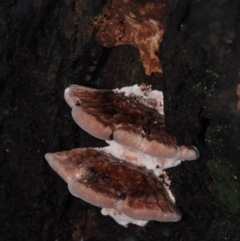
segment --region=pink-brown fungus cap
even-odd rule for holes
[[[69,151],[46,154],[46,158],[50,165],[68,184],[69,189],[72,194],[94,205],[105,208],[113,208],[123,213],[132,218],[139,220],[153,220],[167,222],[180,221],[181,215],[176,207],[163,183],[150,171],[145,168],[134,165],[123,160],[118,159],[109,154],[92,149],[79,148]]]
[[[79,126],[92,135],[98,138],[106,140],[112,140],[129,147],[143,152],[150,155],[164,158],[168,158],[177,160],[181,159],[190,160],[194,160],[199,157],[199,153],[196,148],[189,148],[185,146],[178,146],[175,137],[170,134],[166,131],[165,124],[164,115],[158,112],[156,108],[152,108],[148,105],[145,105],[141,96],[131,95],[126,96],[121,92],[118,93],[110,90],[98,90],[75,85],[73,85],[65,90],[65,98],[70,107],[72,107],[72,117]]]

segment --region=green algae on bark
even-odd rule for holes
[[[235,228],[239,226],[237,224],[238,220],[237,216],[238,217],[240,213],[240,178],[239,174],[235,170],[233,165],[228,165],[227,159],[222,161],[215,159],[210,159],[207,164],[212,174],[213,178],[212,190],[214,194],[218,197],[220,202],[225,206],[225,214],[227,218],[227,221],[230,226]]]

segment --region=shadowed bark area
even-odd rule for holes
[[[10,0],[0,2],[0,55],[1,59],[0,72],[0,193],[0,240],[43,240],[76,241],[84,237],[85,241],[116,240],[136,241],[147,240],[164,240],[168,241],[185,240],[227,240],[236,241],[240,239],[240,234],[237,223],[240,215],[239,154],[240,133],[239,122],[240,115],[237,106],[236,86],[240,82],[238,74],[240,64],[239,51],[239,14],[240,9],[238,0],[214,1],[182,0],[169,18],[161,46],[160,56],[164,74],[145,75],[137,49],[130,46],[122,46],[105,49],[98,45],[93,36],[88,30],[95,16],[99,15],[105,1],[83,0],[26,0],[16,1]],[[153,88],[164,90],[165,100],[166,128],[176,136],[179,144],[196,144],[200,150],[201,158],[193,162],[184,162],[179,166],[168,171],[172,180],[171,189],[177,199],[177,205],[183,216],[182,220],[177,223],[150,222],[144,227],[131,225],[127,228],[121,227],[109,217],[105,217],[100,214],[100,209],[87,204],[83,201],[72,196],[68,191],[67,186],[48,165],[44,158],[44,153],[68,150],[78,147],[93,147],[106,145],[101,141],[93,138],[78,127],[71,118],[71,112],[63,97],[64,89],[72,83],[97,88],[117,88],[142,82],[152,84]]]

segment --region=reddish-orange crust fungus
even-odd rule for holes
[[[127,44],[132,45],[138,48],[141,60],[146,74],[150,75],[155,72],[162,73],[162,67],[158,57],[159,47],[166,26],[165,21],[166,17],[169,13],[171,4],[169,0],[136,1],[130,0],[113,0],[110,4],[106,4],[104,8],[103,7],[102,17],[96,20],[95,25],[97,31],[96,36],[97,40],[105,47],[109,47]],[[177,0],[174,0],[172,4],[176,4]]]

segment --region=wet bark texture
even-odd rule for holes
[[[240,113],[237,109],[236,85],[240,82],[238,73],[240,64],[239,51],[240,46],[239,15],[240,10],[239,1],[181,0],[174,12],[170,15],[159,55],[161,59],[163,74],[145,75],[137,49],[130,46],[122,46],[106,49],[97,44],[88,29],[94,17],[100,14],[105,1],[73,0],[10,0],[0,2],[0,53],[1,58],[0,73],[0,211],[0,240],[42,240],[77,241],[84,237],[85,241],[116,240],[134,241],[157,240],[175,241],[180,240],[240,240],[239,224],[240,214],[240,169],[239,165],[240,147],[240,128],[239,123]],[[78,147],[104,146],[103,142],[92,137],[76,126],[71,117],[70,110],[63,98],[63,91],[71,83],[98,88],[115,88],[142,82],[152,84],[153,88],[163,90],[165,97],[165,108],[167,128],[177,137],[179,143],[195,144],[201,152],[201,158],[195,162],[183,162],[180,166],[167,170],[172,180],[171,187],[183,216],[182,220],[177,223],[150,222],[144,227],[131,225],[127,228],[121,227],[109,217],[105,217],[100,214],[100,209],[70,195],[66,184],[48,165],[44,158],[44,153],[66,150]]]

